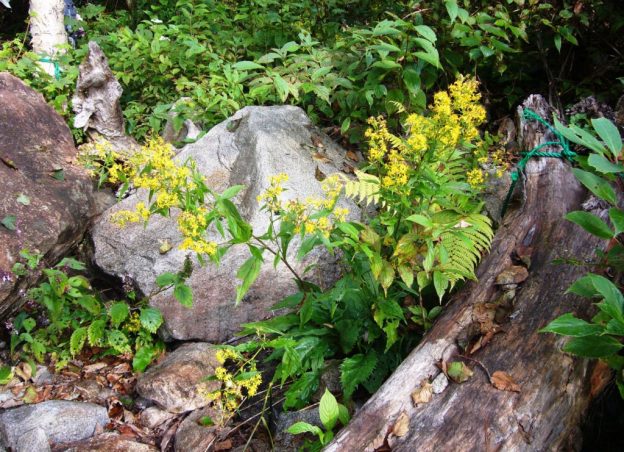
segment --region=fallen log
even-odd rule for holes
[[[537,332],[555,318],[569,310],[586,317],[591,308],[585,299],[564,293],[570,284],[587,271],[586,267],[558,263],[554,260],[584,259],[592,256],[599,242],[563,217],[568,211],[580,209],[587,194],[574,177],[569,164],[558,158],[534,158],[527,163],[520,204],[509,210],[495,237],[491,251],[483,260],[478,269],[478,282],[466,284],[423,340],[326,449],[334,452],[388,450],[420,451],[439,450],[497,450],[512,451],[580,449],[580,423],[591,399],[605,383],[606,370],[593,362],[568,356],[560,351],[565,339]],[[556,140],[552,133],[534,121],[525,121],[520,113],[518,130],[520,149],[531,149],[540,143]],[[446,375],[441,375],[441,368],[457,361],[463,361],[475,374],[465,382],[445,385]],[[531,96],[523,103],[548,121],[552,116],[552,110],[541,96]],[[560,147],[551,147],[542,150],[559,153]]]

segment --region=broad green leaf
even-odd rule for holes
[[[338,404],[335,398],[326,388],[325,391],[320,401],[319,410],[319,414],[321,422],[325,426],[326,430],[331,431],[334,427],[338,419],[339,413],[339,409]]]
[[[237,287],[236,303],[240,302],[258,276],[263,262],[255,256],[248,258],[239,269],[237,273],[237,278],[241,280],[241,285]]]
[[[618,287],[606,278],[602,276],[592,274],[591,277],[595,287],[604,298],[603,302],[599,303],[598,306],[601,310],[610,316],[624,323],[624,297],[618,288]]]
[[[236,196],[245,186],[243,185],[235,185],[226,189],[220,196],[221,199],[230,199]]]
[[[398,266],[398,272],[401,278],[406,285],[410,288],[412,287],[414,280],[414,275],[411,266],[406,264],[402,264]]]
[[[288,308],[293,308],[300,304],[303,299],[305,295],[304,292],[298,292],[283,299],[270,307],[273,310]]]
[[[594,285],[590,274],[589,274],[582,277],[577,280],[567,289],[566,293],[572,293],[588,298],[597,297],[599,294]]]
[[[178,279],[178,276],[175,274],[170,272],[166,272],[161,274],[156,278],[156,283],[160,288],[174,284]]]
[[[344,397],[349,399],[359,384],[367,380],[374,371],[378,361],[376,353],[372,350],[367,354],[358,354],[348,358],[344,359],[340,367],[341,373],[341,382],[344,392]]]
[[[588,212],[580,211],[569,212],[565,217],[566,219],[580,226],[591,234],[604,239],[610,239],[615,235],[607,224],[598,217]]]
[[[295,435],[305,433],[312,433],[318,436],[322,435],[322,430],[318,427],[305,422],[297,422],[289,427],[286,431],[291,434]]]
[[[433,271],[433,280],[435,289],[440,301],[442,300],[443,296],[449,285],[449,280],[447,276],[442,272],[438,271]]]
[[[350,419],[350,417],[348,409],[342,404],[338,404],[339,412],[338,418],[343,426],[347,425]]]
[[[446,0],[445,2],[445,6],[447,10],[447,12],[451,21],[451,23],[455,22],[456,18],[457,18],[458,12],[459,6],[458,8],[457,0]]]
[[[573,172],[577,179],[588,189],[595,195],[613,205],[617,204],[615,192],[609,182],[602,178],[592,173],[577,168],[573,168]]]
[[[26,332],[30,332],[31,331],[35,328],[36,324],[36,322],[33,318],[29,317],[23,320],[22,327]]]
[[[75,299],[75,303],[77,304],[93,315],[96,316],[100,314],[102,310],[102,306],[100,302],[92,295],[84,295],[79,298]]]
[[[134,372],[143,372],[150,363],[151,363],[154,356],[154,348],[147,346],[143,346],[137,350],[133,358],[132,364]]]
[[[111,320],[111,324],[115,327],[117,327],[128,317],[129,313],[129,308],[127,304],[123,302],[117,302],[112,305],[109,309],[109,315]]]
[[[569,128],[565,126],[554,117],[554,126],[566,139],[572,142],[586,147],[598,153],[603,154],[605,150],[601,143],[593,136],[579,128]],[[581,133],[582,137],[578,135]]]
[[[610,208],[609,211],[609,216],[615,228],[615,236],[623,232],[624,232],[624,211],[617,208]]]
[[[139,319],[143,328],[153,334],[155,334],[163,322],[163,318],[161,312],[157,309],[150,307],[142,307],[140,311]]]
[[[179,303],[184,307],[191,308],[193,304],[193,296],[192,289],[187,285],[183,283],[177,283],[174,288],[174,296]]]
[[[16,200],[19,203],[26,206],[29,205],[30,205],[30,198],[22,193],[20,193]]]
[[[240,61],[232,65],[232,68],[238,70],[244,71],[248,71],[258,69],[264,69],[264,66],[261,65],[252,61]]]
[[[426,52],[418,51],[420,52],[415,52],[414,55],[420,59],[432,65],[437,68],[440,68],[439,57],[438,51],[434,49],[434,51],[430,52]]]
[[[203,416],[198,420],[199,424],[206,427],[215,425],[214,421],[213,420],[210,416]]]
[[[7,229],[11,231],[15,231],[16,229],[16,216],[14,215],[6,215],[1,221],[0,219],[0,224],[4,226]]]
[[[9,383],[13,378],[14,372],[13,374],[13,369],[11,366],[5,365],[1,367],[0,368],[0,385],[5,385]]]
[[[572,313],[567,313],[552,321],[544,328],[539,331],[543,333],[548,332],[567,336],[580,337],[598,334],[602,332],[604,328],[599,325],[589,323],[581,319],[576,318]]]
[[[563,348],[564,351],[578,356],[589,358],[601,358],[618,353],[622,348],[623,346],[620,341],[610,336],[587,336],[585,337],[576,337],[567,343]]]
[[[131,350],[129,344],[128,338],[122,331],[118,330],[112,330],[108,332],[108,343],[116,352],[121,353],[129,353]]]
[[[423,25],[417,25],[415,28],[416,32],[421,36],[433,43],[436,42],[437,38],[435,33],[429,26]]]
[[[471,378],[474,372],[463,362],[459,361],[457,362],[452,362],[447,365],[447,373],[449,377],[458,383],[462,383],[466,381]]]
[[[383,59],[385,60],[378,61],[373,64],[372,67],[377,67],[382,69],[386,69],[388,70],[401,68],[401,65],[392,60],[387,59]]]
[[[418,214],[414,214],[407,217],[406,220],[409,221],[416,223],[427,228],[429,228],[433,227],[433,223],[431,219],[428,218],[423,215]]]
[[[589,156],[587,161],[589,165],[596,169],[598,172],[606,174],[611,173],[617,173],[624,172],[624,166],[618,164],[614,164],[603,155],[595,153],[589,154]]]
[[[607,146],[615,158],[619,157],[623,146],[621,137],[618,129],[611,121],[605,118],[596,118],[591,120],[592,125],[602,140]]]
[[[89,326],[87,331],[88,335],[88,342],[90,346],[100,346],[103,342],[106,325],[106,320],[100,319],[92,322]]]
[[[391,264],[387,261],[383,261],[383,266],[380,273],[379,277],[379,281],[385,292],[391,286],[394,280],[395,274],[394,270]]]
[[[84,346],[85,342],[87,338],[87,328],[82,327],[75,330],[72,334],[70,340],[70,352],[72,356],[78,355]]]

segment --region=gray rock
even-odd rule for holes
[[[221,383],[213,381],[201,381],[206,377],[212,375],[219,364],[215,358],[215,349],[208,343],[190,343],[183,345],[168,355],[158,364],[149,368],[146,372],[140,375],[137,381],[136,390],[143,397],[152,401],[161,408],[172,413],[181,413],[198,409],[209,404],[206,394],[218,388]]]
[[[444,391],[449,384],[448,378],[446,376],[442,371],[433,381],[431,384],[432,384],[432,392],[435,394],[439,394]]]
[[[22,435],[18,440],[15,448],[15,452],[46,452],[51,450],[47,436],[45,432],[42,428],[35,428]]]
[[[292,435],[286,431],[289,427],[298,422],[305,422],[309,424],[314,425],[324,430],[324,427],[321,422],[317,406],[306,408],[298,411],[280,413],[277,419],[274,440],[275,451],[296,451],[302,446],[304,439],[304,435]]]
[[[202,131],[192,120],[188,119],[184,120],[179,130],[176,130],[174,124],[174,119],[180,114],[176,110],[179,105],[188,104],[192,102],[191,98],[185,97],[174,103],[167,117],[167,121],[163,130],[162,136],[165,141],[172,144],[184,141],[185,139],[196,140]]]
[[[29,434],[28,438],[36,438],[28,433],[36,429],[41,429],[45,434],[50,442],[57,443],[69,442],[82,440],[90,437],[95,433],[97,426],[104,427],[109,420],[106,408],[94,404],[68,401],[55,400],[33,405],[28,405],[8,410],[0,414],[0,439],[6,447],[17,448],[24,435]]]
[[[141,412],[140,417],[141,423],[142,425],[151,429],[154,429],[173,417],[176,416],[175,415],[167,411],[162,410],[156,407],[152,406],[147,408]]]
[[[345,152],[324,135],[316,131],[302,109],[290,106],[275,107],[245,107],[230,119],[218,125],[197,142],[184,147],[177,157],[180,162],[193,157],[212,189],[219,192],[232,185],[241,184],[247,188],[236,197],[240,211],[259,234],[264,233],[269,220],[266,212],[260,210],[256,198],[268,187],[270,176],[286,172],[290,178],[285,185],[284,199],[303,198],[322,195],[321,183],[315,177],[317,169],[327,175],[335,173],[345,164]],[[268,256],[257,280],[239,306],[234,305],[236,287],[239,283],[235,272],[250,255],[246,246],[232,248],[218,267],[211,264],[201,268],[197,265],[188,282],[193,290],[194,302],[192,309],[182,307],[174,298],[171,290],[156,295],[149,302],[162,310],[166,323],[167,334],[172,338],[182,340],[198,339],[216,343],[228,340],[238,331],[241,324],[265,318],[271,305],[297,290],[292,275],[282,263],[275,267]],[[181,240],[175,220],[153,217],[145,228],[142,224],[129,225],[123,231],[109,222],[110,214],[123,209],[133,209],[147,194],[139,193],[127,198],[104,214],[94,228],[95,262],[107,273],[132,279],[141,291],[148,294],[156,290],[155,277],[164,272],[178,272],[182,267],[186,252],[176,249]],[[289,254],[298,272],[312,264],[318,264],[305,276],[323,286],[330,286],[340,275],[334,258],[316,249],[305,262],[294,262],[295,250],[292,245]],[[167,240],[175,247],[165,254],[160,254],[160,240]],[[359,210],[352,204],[344,204],[352,211],[352,217],[359,217]],[[214,241],[221,241],[215,232]],[[320,141],[323,147],[316,147]]]
[[[217,433],[219,428],[215,425],[211,426],[203,426],[198,422],[202,417],[207,416],[217,423],[218,412],[211,408],[204,408],[190,413],[179,426],[176,433],[174,448],[175,452],[190,452],[210,450],[210,447],[216,439]]]
[[[159,451],[156,447],[135,441],[134,442],[133,437],[126,437],[113,433],[104,433],[88,440],[73,444],[63,447],[64,452],[151,452]]]

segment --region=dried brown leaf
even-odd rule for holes
[[[15,375],[16,375],[25,382],[29,381],[31,379],[32,375],[32,368],[29,363],[23,362],[16,366],[15,365],[14,371]]]
[[[327,156],[327,155],[321,152],[315,152],[312,156],[314,160],[324,163],[327,163],[331,161]]]
[[[326,174],[321,171],[317,165],[315,172],[315,177],[318,181],[322,181],[325,180],[326,176]]]
[[[349,159],[355,162],[359,162],[359,158],[356,152],[349,150],[348,152],[347,150],[346,157]]]
[[[508,391],[513,392],[520,392],[520,387],[513,379],[508,373],[501,371],[497,371],[492,374],[491,378],[491,382],[494,387],[500,390]]]
[[[425,404],[430,402],[432,398],[433,392],[432,386],[426,378],[421,384],[421,386],[411,393],[412,400],[415,405],[421,404]]]
[[[409,429],[409,417],[404,410],[399,416],[393,427],[392,432],[395,436],[399,437],[403,437],[408,433]]]

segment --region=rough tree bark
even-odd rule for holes
[[[64,0],[31,0],[29,13],[31,18],[30,23],[30,31],[32,38],[32,47],[34,52],[44,57],[53,59],[56,54],[63,51],[58,47],[68,43],[67,35],[64,26]],[[49,62],[40,62],[41,67],[51,76],[55,76],[55,67],[53,63]]]
[[[569,164],[554,158],[538,158],[527,163],[520,205],[509,211],[496,235],[490,254],[484,258],[478,270],[478,281],[464,287],[420,344],[325,450],[334,452],[384,450],[425,451],[442,449],[455,451],[472,450],[536,451],[578,449],[580,445],[579,425],[592,397],[605,385],[607,370],[586,360],[574,358],[560,352],[564,339],[537,331],[563,312],[572,311],[581,316],[587,315],[590,308],[585,300],[563,293],[586,269],[582,267],[555,263],[555,259],[590,257],[600,242],[563,218],[568,211],[580,209],[587,194],[571,173]],[[445,378],[440,369],[442,362],[463,361],[475,371],[473,377],[461,384],[451,383],[444,389],[437,384]],[[554,140],[552,134],[534,122],[525,122],[519,117],[519,142],[523,149],[530,149],[540,142]],[[496,389],[489,378],[496,371],[504,371],[519,385],[519,393]],[[540,96],[532,96],[524,103],[545,118],[552,118],[552,110]],[[420,390],[436,378],[435,392],[428,403],[413,404],[412,394],[427,396]],[[518,288],[500,283],[519,281],[527,276],[522,266],[529,264],[528,279]],[[545,148],[557,153],[560,148]]]

